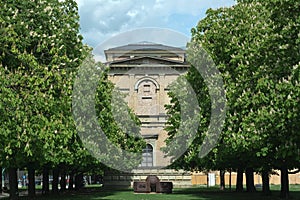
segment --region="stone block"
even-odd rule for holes
[[[134,192],[137,193],[149,193],[149,190],[147,188],[146,182],[134,182],[133,186],[134,188]]]
[[[173,183],[171,182],[160,182],[160,186],[161,188],[160,192],[163,193],[172,193],[173,185]]]

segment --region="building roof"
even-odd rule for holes
[[[144,41],[145,42],[142,42],[134,44],[130,44],[122,46],[111,48],[107,50],[105,50],[105,52],[110,51],[128,51],[141,50],[145,51],[146,50],[155,50],[172,51],[186,51],[182,48],[169,46],[161,44],[152,43]]]

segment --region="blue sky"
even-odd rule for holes
[[[131,30],[149,27],[154,28],[164,28],[176,31],[190,37],[190,31],[192,27],[195,27],[199,20],[205,17],[205,11],[209,8],[227,7],[235,4],[235,0],[76,0],[79,6],[80,23],[81,27],[81,33],[85,39],[83,41],[94,48],[110,38]]]

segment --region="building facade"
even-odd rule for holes
[[[172,181],[175,187],[191,187],[191,175],[189,172],[182,170],[177,171],[172,169],[165,169],[171,162],[170,158],[165,156],[161,149],[165,144],[165,140],[168,136],[166,131],[164,130],[167,119],[166,111],[164,105],[169,104],[170,100],[168,96],[169,85],[181,75],[187,72],[189,68],[185,58],[185,49],[163,45],[145,42],[136,44],[130,44],[105,50],[106,61],[110,68],[109,75],[109,80],[113,82],[116,88],[121,92],[126,94],[125,100],[141,121],[141,135],[147,143],[146,147],[143,151],[143,159],[138,168],[129,173],[122,172],[118,173],[111,171],[105,172],[104,181],[104,186],[111,187],[132,187],[134,181],[145,181],[148,175],[156,175],[162,181]]]
[[[109,80],[112,81],[117,89],[126,94],[126,101],[141,121],[141,134],[148,144],[143,151],[143,160],[139,168],[161,168],[170,165],[170,158],[166,157],[160,149],[165,146],[165,141],[167,134],[164,129],[166,120],[166,112],[164,105],[170,102],[168,95],[168,86],[179,76],[187,71],[189,67],[185,60],[185,50],[180,48],[145,42],[126,45],[105,50],[105,56],[110,68],[109,75]]]

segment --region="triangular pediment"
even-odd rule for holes
[[[120,60],[116,60],[112,62],[108,63],[111,65],[140,65],[151,64],[155,65],[159,64],[166,65],[172,65],[177,64],[175,65],[181,64],[185,64],[185,63],[181,61],[168,59],[157,57],[144,56],[142,57],[136,57],[125,59]]]

